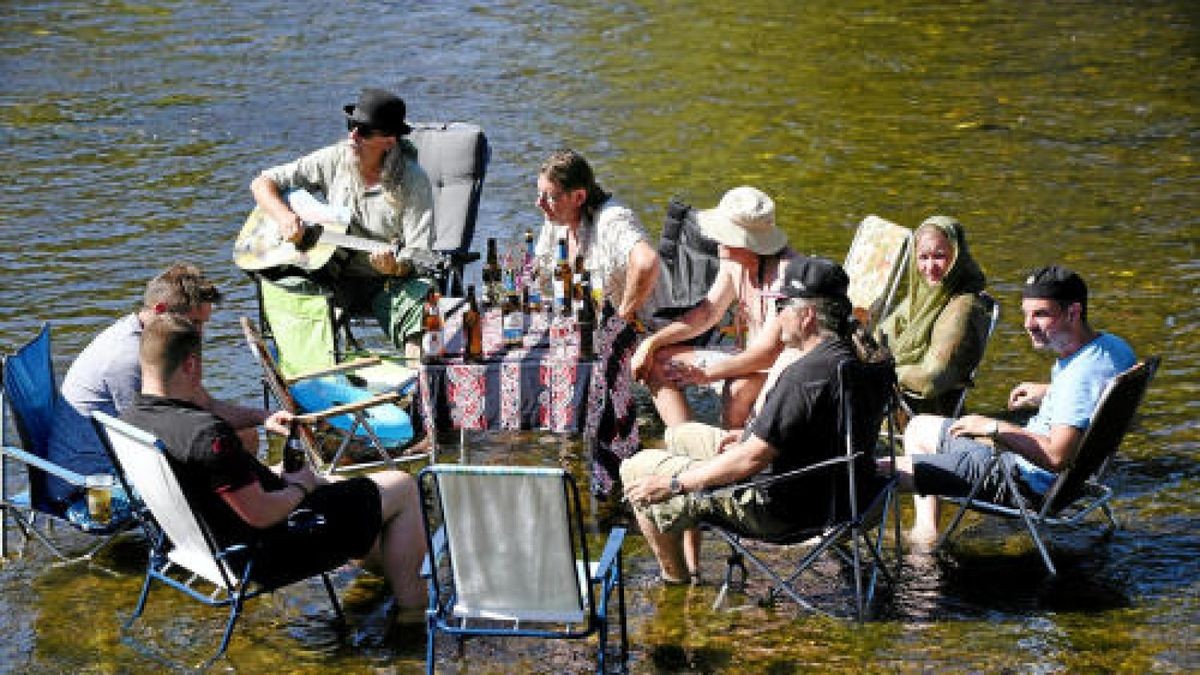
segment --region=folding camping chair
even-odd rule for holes
[[[404,454],[403,450],[415,437],[411,420],[401,407],[408,399],[416,380],[415,371],[394,367],[389,372],[399,372],[382,391],[373,391],[361,373],[388,367],[377,357],[362,358],[285,378],[262,338],[248,318],[241,316],[240,321],[247,344],[262,370],[264,384],[282,408],[297,415],[302,440],[308,451],[312,465],[327,474],[337,471],[371,468],[383,465],[393,469],[397,460],[413,460],[425,457],[422,453]],[[313,431],[318,422],[323,422],[340,437],[338,446],[330,460],[325,461],[319,449],[323,444],[323,435]],[[380,459],[343,464],[342,460],[354,443],[364,444]]]
[[[597,671],[604,672],[607,658],[611,595],[616,592],[620,615],[619,664],[627,663],[628,649],[621,549],[625,528],[613,527],[597,562],[590,557],[578,490],[572,477],[562,469],[438,464],[425,468],[419,475],[426,534],[430,552],[422,572],[429,584],[427,672],[434,673],[436,636],[441,633],[459,636],[518,636],[552,638],[582,638],[598,633]]]
[[[885,559],[884,541],[889,518],[893,525],[895,542],[899,542],[900,524],[895,492],[897,483],[896,475],[876,476],[876,458],[881,426],[887,419],[887,435],[881,436],[894,466],[895,451],[894,414],[896,407],[894,364],[890,361],[869,364],[847,359],[838,366],[838,380],[843,403],[838,422],[844,441],[844,454],[785,473],[719,488],[713,492],[738,490],[748,487],[762,488],[806,476],[827,475],[830,494],[830,511],[824,524],[799,526],[793,531],[779,537],[757,538],[741,533],[724,523],[706,522],[703,527],[718,534],[730,547],[725,574],[712,608],[719,609],[734,588],[744,589],[748,575],[746,560],[771,580],[767,601],[786,596],[806,610],[833,615],[810,602],[799,582],[805,573],[817,571],[815,566],[825,553],[849,568],[854,581],[854,614],[859,621],[865,619],[872,603],[878,579],[882,576],[890,586],[894,581]],[[870,493],[861,492],[869,484]],[[775,569],[788,564],[790,569]]]
[[[848,294],[856,314],[867,329],[873,331],[878,322],[891,310],[901,278],[911,251],[911,233],[909,229],[870,214],[859,225],[844,263],[844,268],[850,280]]]
[[[1119,526],[1110,504],[1114,490],[1103,482],[1105,474],[1125,434],[1132,424],[1133,418],[1160,363],[1160,357],[1152,357],[1113,378],[1100,397],[1090,423],[1068,465],[1057,477],[1038,504],[1030,502],[1018,489],[1013,478],[1012,453],[997,445],[987,471],[982,473],[965,498],[940,497],[960,505],[955,516],[936,544],[939,549],[948,544],[968,509],[985,515],[1021,521],[1037,549],[1050,575],[1056,575],[1056,570],[1043,540],[1053,527],[1078,527],[1091,512],[1100,510],[1108,521],[1107,533]],[[981,487],[996,470],[1018,505],[1014,507],[975,498]]]
[[[10,495],[4,468],[8,461],[0,460],[0,556],[7,555],[7,516],[12,515],[27,542],[31,537],[40,542],[61,562],[73,562],[91,559],[120,533],[131,528],[135,523],[125,496],[113,494],[112,517],[107,524],[96,522],[89,514],[85,497],[82,493],[64,505],[47,497],[47,482],[52,476],[80,489],[85,487],[87,477],[47,459],[50,434],[58,407],[69,405],[61,396],[54,374],[51,356],[51,326],[47,322],[35,338],[12,354],[4,356],[0,365],[3,387],[0,391],[0,443],[5,460],[12,459],[25,465],[29,489],[16,495]],[[54,531],[55,524],[63,524],[74,530],[95,536],[96,540],[80,553],[68,554],[64,541],[58,541]],[[9,411],[21,441],[20,449],[9,442],[2,411]]]
[[[256,542],[245,542],[225,547],[219,546],[201,517],[194,512],[174,473],[162,442],[145,431],[97,411],[93,416],[116,466],[123,485],[139,495],[148,512],[138,512],[150,546],[146,575],[135,609],[124,628],[129,629],[143,613],[152,584],[158,582],[176,589],[209,607],[229,607],[229,615],[217,651],[202,664],[205,669],[225,652],[246,600],[302,580],[307,577],[260,583],[255,576]],[[339,623],[344,622],[344,615],[326,570],[319,573]],[[296,512],[288,527],[306,528],[323,527],[320,517],[306,521]],[[212,586],[211,592],[203,592],[204,586]]]

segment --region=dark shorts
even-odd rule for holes
[[[306,509],[324,518],[324,524],[313,527],[278,525],[264,533],[261,549],[252,575],[255,580],[268,585],[274,585],[304,578],[339,566],[350,560],[365,557],[382,531],[381,497],[377,485],[367,477],[357,477],[318,487],[300,504],[291,519],[303,523]]]
[[[969,494],[972,486],[986,471],[993,454],[992,446],[976,439],[950,435],[948,429],[953,420],[947,419],[943,425],[936,454],[913,455],[913,479],[916,492],[922,495],[965,497]],[[1001,474],[994,472],[986,477],[976,497],[983,500],[1015,507],[1016,503]],[[1040,503],[1040,496],[1026,486],[1014,463],[1009,462],[1010,472],[1020,492],[1034,503]]]

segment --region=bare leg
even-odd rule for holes
[[[699,578],[700,570],[701,551],[703,538],[703,532],[698,528],[692,528],[684,531],[682,539],[684,561],[690,578],[694,580]]]
[[[766,373],[754,373],[747,376],[729,380],[724,401],[723,420],[722,428],[733,429],[741,429],[749,418],[755,402],[766,380]]]
[[[372,554],[380,557],[383,569],[399,606],[404,607],[421,607],[427,600],[425,584],[420,576],[420,567],[426,552],[426,548],[420,511],[419,496],[415,480],[406,473],[398,471],[384,471],[370,474],[369,478],[379,486],[382,501],[383,525],[381,536]]]
[[[652,357],[649,389],[659,415],[666,427],[670,427],[690,421],[692,417],[683,388],[672,382],[668,377],[672,368],[694,366],[694,348],[686,346],[669,346],[657,350]]]
[[[688,578],[688,568],[685,562],[681,542],[682,537],[678,534],[660,532],[652,520],[638,512],[636,516],[640,528],[646,540],[659,563],[664,580],[671,582],[682,582]]]
[[[911,420],[905,430],[904,443],[906,456],[897,458],[897,469],[900,473],[901,488],[914,492],[914,524],[910,534],[910,541],[917,544],[933,544],[937,537],[939,510],[939,500],[933,496],[921,496],[916,494],[913,482],[912,455],[937,453],[937,446],[944,418],[927,415],[919,415]]]

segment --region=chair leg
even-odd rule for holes
[[[1102,511],[1109,523],[1108,530],[1110,532],[1120,528],[1120,524],[1112,508],[1107,502],[1101,505]]]
[[[623,555],[618,553],[616,562],[617,578],[618,605],[620,613],[620,661],[623,672],[627,669],[629,647],[627,633],[627,621],[623,564]]]
[[[713,604],[712,608],[715,612],[724,602],[730,589],[734,584],[734,574],[735,570],[740,571],[740,581],[736,583],[744,589],[748,575],[748,571],[745,565],[743,555],[730,543],[730,553],[727,559],[727,564],[722,585]]]
[[[340,602],[337,596],[331,580],[327,572],[323,572],[321,576],[324,587],[329,597],[332,606],[335,612],[336,619],[340,626],[344,626],[346,622],[343,610]]]
[[[125,624],[126,629],[130,628],[135,621],[142,615],[145,607],[153,578],[152,570],[155,564],[152,562],[148,569],[134,610],[130,617]]]
[[[948,542],[960,523],[968,507],[972,502],[982,487],[983,481],[978,479],[973,485],[965,501],[959,504],[959,508],[954,517],[950,525],[946,528],[938,539],[935,545],[935,550],[941,549]],[[982,475],[989,475],[996,467],[1002,456],[998,451],[991,458]]]

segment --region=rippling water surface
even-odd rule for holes
[[[92,335],[135,302],[147,278],[177,257],[200,263],[229,294],[209,332],[210,387],[223,396],[252,400],[258,377],[236,331],[236,316],[253,311],[252,289],[229,261],[231,242],[252,202],[247,185],[259,170],[336,140],[344,132],[339,108],[365,86],[385,86],[403,94],[414,120],[467,120],[484,125],[494,147],[480,217],[480,236],[507,236],[539,221],[533,205],[535,167],[551,149],[570,144],[591,158],[603,183],[635,208],[655,233],[670,195],[707,207],[732,185],[755,184],[776,197],[781,224],[800,250],[842,258],[858,221],[871,212],[912,227],[932,212],[958,215],[1005,311],[971,402],[982,411],[1000,405],[1013,381],[1044,378],[1050,362],[1031,351],[1020,327],[1016,292],[1026,269],[1055,260],[1076,267],[1092,286],[1092,323],[1128,337],[1140,354],[1163,354],[1164,363],[1114,469],[1123,529],[1106,542],[1082,532],[1065,537],[1059,578],[1047,581],[1029,545],[1000,531],[939,561],[912,556],[882,621],[856,626],[805,617],[785,609],[711,613],[712,588],[661,589],[640,538],[631,546],[633,669],[639,672],[846,669],[1196,671],[1197,667],[1197,427],[1198,237],[1200,54],[1194,2],[778,2],[767,0],[580,3],[249,2],[10,2],[0,19],[0,346],[9,349],[52,320],[59,373]],[[117,642],[117,627],[135,598],[142,550],[131,543],[103,559],[117,574],[77,568],[46,570],[36,554],[0,566],[0,670],[150,672],[161,666]],[[253,606],[222,668],[239,672],[287,670],[409,671],[423,664],[422,638],[370,623],[384,591],[373,578],[342,579],[355,635],[332,633],[317,592],[290,594]],[[567,645],[471,643],[461,664],[470,672],[586,670],[586,650]],[[214,637],[213,617],[162,592],[146,641],[185,649]],[[480,439],[480,453],[533,445],[545,456],[557,441]],[[645,436],[659,431],[647,413]]]

